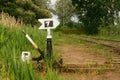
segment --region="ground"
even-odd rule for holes
[[[66,44],[68,45],[59,46],[57,47],[57,51],[58,49],[60,53],[61,52],[62,57],[64,61],[64,63],[70,64],[68,63],[73,64],[86,64],[94,61],[99,64],[104,64],[106,61],[106,59],[102,57],[95,56],[95,55],[87,51],[88,50],[82,47],[72,45]]]
[[[65,80],[120,80],[120,74],[116,72],[108,72],[100,74],[95,73],[97,72],[94,72],[90,73],[82,73],[84,74],[76,73],[62,73],[59,75],[64,76]]]
[[[100,49],[96,51],[91,50],[91,45],[90,47],[88,43],[88,46],[83,46],[74,44],[70,44],[69,42],[64,44],[58,45],[56,45],[55,48],[60,55],[62,55],[62,57],[65,65],[66,64],[80,64],[82,65],[90,63],[89,64],[95,63],[100,64],[104,64],[107,60],[108,58],[104,56],[100,56],[100,54],[98,57],[97,53],[99,53],[103,54],[104,52],[105,51]],[[81,70],[80,72],[76,71],[77,72],[63,72],[59,73],[60,75],[61,76],[65,78],[65,80],[120,80],[120,70],[95,70],[86,71],[82,70],[84,71]],[[61,42],[62,43],[63,43],[62,39]],[[92,46],[93,48],[92,49],[95,47],[93,46]]]

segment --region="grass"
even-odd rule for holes
[[[10,16],[10,15],[3,12],[1,13],[0,14],[0,21],[3,25],[8,26],[11,28],[14,27],[18,27],[16,28],[21,27],[21,23],[23,26],[23,23],[19,21],[21,20],[16,20],[14,16]]]
[[[111,25],[107,27],[100,27],[99,29],[99,33],[100,34],[96,35],[96,37],[101,38],[109,39],[116,40],[120,40],[120,24],[119,24],[115,26],[113,25]]]
[[[24,40],[22,36],[20,37],[15,36],[13,37],[12,38],[13,34],[11,34],[11,39],[10,36],[8,37],[7,34],[2,35],[6,38],[9,38],[7,40],[9,41],[3,41],[2,44],[3,44],[0,50],[1,55],[0,53],[1,57],[2,56],[3,65],[2,63],[3,66],[1,67],[5,67],[4,70],[5,68],[4,72],[5,70],[4,74],[5,72],[5,79],[7,78],[11,80],[38,80],[34,75],[33,70],[31,64],[28,65],[28,64],[21,62],[21,58],[20,60],[22,50],[24,49],[22,48],[28,48],[23,46],[24,44],[22,46],[22,42],[26,42],[21,40],[22,39]],[[9,31],[8,34],[10,34]],[[18,35],[17,33],[16,35]],[[6,40],[5,38],[4,40]],[[1,73],[3,73],[2,71]]]
[[[11,20],[15,18],[13,18],[10,20],[4,19],[3,17],[4,21],[0,20],[0,80],[46,80],[64,80],[61,76],[60,78],[58,71],[54,70],[51,68],[54,61],[58,59],[60,57],[56,54],[59,53],[56,51],[54,46],[53,46],[54,56],[53,54],[53,58],[50,62],[47,58],[45,58],[46,64],[45,62],[46,67],[46,71],[42,78],[42,76],[39,71],[35,70],[34,65],[36,64],[32,64],[32,61],[30,61],[30,64],[24,63],[21,60],[21,55],[22,51],[30,51],[31,55],[31,57],[35,57],[39,56],[39,54],[29,42],[25,37],[23,33],[22,32],[23,29],[29,34],[31,38],[35,41],[42,50],[46,51],[46,31],[41,31],[37,29],[39,28],[26,27],[26,26],[22,24],[18,24],[17,21],[9,22],[7,22],[8,21],[13,21]],[[67,44],[74,45],[77,47],[81,46],[85,48],[86,48],[86,50],[92,53],[95,53],[95,55],[99,55],[108,56],[106,57],[110,56],[111,57],[113,53],[109,52],[109,50],[104,49],[100,46],[96,45],[91,45],[79,40],[80,36],[81,35],[69,34],[63,34],[60,32],[54,32],[54,31],[52,32],[53,36],[53,45],[57,46],[64,46],[64,44]],[[101,37],[101,36],[105,38],[110,38],[110,37],[115,39],[119,39],[119,34],[114,33],[116,34],[110,36],[109,34],[103,35],[106,33],[100,33],[99,35],[95,36],[95,37]],[[6,22],[8,23],[4,24]],[[90,37],[94,37],[94,36],[92,36]],[[101,52],[99,51],[100,49],[101,51]],[[7,18],[9,19],[8,16]],[[8,20],[6,21],[4,20]],[[18,26],[20,27],[17,27]]]
[[[57,71],[53,71],[50,65],[49,67],[48,64],[51,65],[52,65],[55,59],[54,58],[56,55],[54,56],[53,54],[53,59],[50,62],[47,58],[45,59],[46,61],[45,63],[47,67],[46,72],[45,78],[42,78],[41,75],[38,75],[39,72],[35,70],[34,66],[32,66],[36,64],[31,63],[33,62],[31,60],[29,64],[25,62],[22,62],[21,59],[21,55],[22,51],[29,51],[31,53],[31,57],[37,57],[39,56],[39,52],[37,52],[34,48],[25,37],[25,36],[22,32],[23,28],[30,36],[38,45],[43,51],[46,51],[46,31],[41,31],[37,28],[27,27],[24,25],[16,23],[18,22],[13,20],[14,18],[8,16],[4,18],[5,14],[2,14],[2,19],[0,19],[0,79],[3,80],[46,80],[63,80],[63,79],[59,77]],[[12,21],[14,22],[8,22],[6,21]],[[6,24],[3,23],[7,22]],[[14,25],[15,24],[17,25]]]
[[[57,38],[55,42],[55,45],[58,46],[64,46],[65,44],[74,45],[76,47],[81,47],[85,49],[85,51],[89,51],[88,52],[93,54],[94,55],[102,57],[109,58],[116,56],[118,56],[118,55],[114,53],[114,52],[109,49],[98,44],[94,44],[88,43],[85,42],[80,40],[80,38],[84,37],[82,36],[87,37],[91,38],[96,36],[90,36],[80,35],[73,34],[67,35],[69,34],[63,34],[59,33],[55,35],[55,38]]]

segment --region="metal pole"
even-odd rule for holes
[[[52,59],[52,54],[53,56],[52,51],[52,37],[50,33],[50,28],[48,28],[47,31],[48,32],[47,37],[47,41],[46,39],[47,43],[47,57],[50,59]]]

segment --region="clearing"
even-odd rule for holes
[[[108,59],[108,57],[110,57],[117,56],[115,55],[109,50],[103,47],[102,48],[97,45],[92,45],[88,43],[89,44],[85,43],[82,43],[77,41],[77,37],[75,40],[73,37],[73,41],[77,43],[71,43],[73,42],[69,40],[68,42],[67,38],[67,36],[65,40],[62,39],[61,41],[60,39],[61,43],[60,45],[55,45],[55,48],[58,53],[62,56],[63,60],[64,63],[62,64],[78,65],[95,64],[104,65],[104,64]],[[120,80],[120,70],[106,70],[102,69],[100,70],[80,70],[79,72],[77,71],[71,72],[67,71],[69,72],[64,72],[58,73],[66,79],[64,80]],[[109,56],[106,56],[107,55],[109,54]],[[99,47],[96,47],[97,46]],[[112,54],[114,55],[111,55]]]

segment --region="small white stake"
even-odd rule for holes
[[[21,57],[22,61],[25,62],[29,63],[30,59],[30,52],[27,51],[23,51]]]

